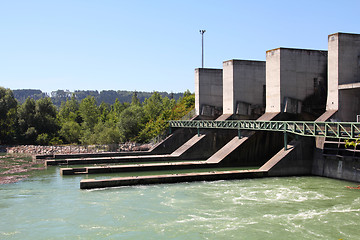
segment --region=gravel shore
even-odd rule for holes
[[[55,154],[90,153],[109,152],[132,151],[144,151],[150,149],[153,145],[149,144],[125,143],[123,144],[101,145],[88,145],[84,146],[80,145],[75,145],[53,146],[29,145],[7,146],[3,146],[5,145],[0,146],[0,152],[11,153],[22,153],[34,155],[51,155]]]
[[[120,151],[144,151],[150,149],[152,145],[148,144],[143,145],[132,143],[126,143],[119,145],[109,145],[97,146],[93,145],[85,146],[42,146],[30,145],[8,146],[0,146],[0,184],[8,184],[17,182],[27,178],[35,171],[44,170],[45,168],[44,164],[45,160],[43,159],[36,159],[36,155],[70,154],[73,153],[91,153],[108,152],[113,150]]]

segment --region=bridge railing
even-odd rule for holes
[[[267,121],[245,120],[228,120],[224,121],[202,120],[193,120],[191,121],[170,121],[169,124],[170,128],[182,128],[213,129],[230,129],[262,131],[275,131],[294,134],[303,136],[320,137],[328,137],[346,139],[356,139],[360,137],[360,123],[356,122],[321,122],[299,121]]]

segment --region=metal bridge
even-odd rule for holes
[[[321,122],[299,121],[274,121],[240,120],[228,120],[224,121],[204,120],[179,121],[170,121],[169,124],[170,130],[173,128],[194,128],[198,129],[198,135],[200,129],[237,129],[238,131],[239,139],[241,136],[241,130],[268,131],[284,132],[284,138],[285,150],[287,147],[287,134],[293,134],[303,136],[316,137],[337,138],[349,140],[360,138],[360,122]]]

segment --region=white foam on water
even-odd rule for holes
[[[334,207],[323,210],[310,210],[302,211],[296,214],[279,214],[281,215],[267,214],[263,215],[264,218],[275,219],[287,219],[288,221],[301,220],[305,220],[312,219],[317,217],[318,218],[325,216],[332,213],[354,213],[352,212],[360,213],[360,209],[352,209],[351,207],[335,206]]]
[[[14,231],[12,232],[0,232],[1,235],[6,236],[11,236],[21,233],[18,231]]]
[[[125,189],[132,188],[132,186],[119,186],[115,187],[111,187],[101,188],[85,189],[83,191],[89,192],[102,191],[106,191],[118,189]]]
[[[301,189],[297,187],[291,187],[289,188],[281,188],[268,190],[264,191],[265,200],[270,202],[274,201],[279,202],[302,202],[310,200],[325,200],[332,199],[324,195],[314,191],[304,191]],[[260,199],[263,201],[264,199]]]
[[[184,224],[185,226],[189,226],[189,224],[196,229],[204,229],[205,231],[209,231],[214,234],[219,234],[224,233],[228,234],[233,231],[238,231],[241,229],[246,229],[250,226],[259,224],[259,222],[252,219],[233,217],[209,216],[189,215],[188,218],[176,221],[175,223],[167,223],[165,228],[172,227],[176,225],[182,226],[180,225]],[[260,229],[257,225],[254,229]],[[264,230],[270,232],[272,231]]]
[[[318,239],[324,239],[325,236],[322,234],[317,233],[313,231],[306,229],[308,230],[306,230],[310,238],[310,239],[314,239],[311,237],[315,236],[317,240]]]
[[[177,202],[176,198],[168,198],[164,199],[166,201],[162,201],[159,203],[165,206],[171,207],[175,207],[175,206]]]
[[[206,222],[223,221],[235,221],[239,218],[235,217],[232,217],[216,216],[209,217],[196,215],[188,215],[188,218],[186,219],[175,221],[178,223],[196,222]]]
[[[80,227],[81,228],[91,230],[98,229],[110,231],[111,229],[111,227],[107,227],[103,226],[90,224],[90,225],[81,224]]]

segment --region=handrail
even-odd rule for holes
[[[182,128],[213,129],[230,129],[264,131],[275,131],[294,134],[303,136],[318,137],[328,137],[344,139],[356,139],[360,137],[360,123],[356,122],[322,122],[300,121],[272,121],[250,120],[228,120],[224,121],[204,120],[192,120],[186,121],[174,120],[169,122],[170,128]]]

